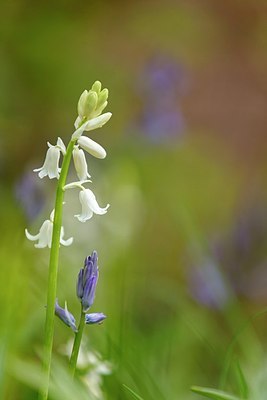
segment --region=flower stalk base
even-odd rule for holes
[[[70,359],[70,371],[72,376],[74,377],[75,375],[78,357],[80,347],[83,333],[85,322],[85,318],[82,307],[81,305],[81,310],[80,321],[78,331],[75,335],[75,339],[74,342],[72,352]]]

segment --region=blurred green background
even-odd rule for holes
[[[85,352],[98,351],[100,359],[108,361],[111,374],[98,372],[100,399],[131,399],[131,395],[122,385],[127,385],[146,400],[194,399],[199,397],[189,391],[192,384],[224,388],[239,396],[239,384],[235,366],[238,360],[250,385],[252,399],[263,399],[266,392],[266,315],[250,318],[266,307],[267,301],[267,157],[267,6],[264,0],[229,0],[218,2],[210,0],[104,1],[40,1],[13,0],[1,2],[0,23],[1,46],[0,51],[0,217],[2,228],[0,248],[1,260],[0,279],[0,399],[35,399],[34,366],[42,349],[49,250],[37,250],[24,237],[25,226],[35,234],[53,207],[56,181],[38,178],[31,170],[43,164],[47,141],[55,144],[58,135],[67,143],[73,131],[77,102],[82,91],[98,79],[111,91],[107,111],[112,111],[114,117],[103,129],[93,132],[90,136],[106,148],[108,156],[105,160],[88,159],[94,190],[101,206],[112,204],[106,216],[97,216],[83,225],[73,218],[80,208],[76,193],[67,193],[64,220],[66,237],[74,236],[74,246],[61,249],[58,295],[61,306],[67,299],[70,310],[78,317],[79,305],[75,295],[76,277],[85,257],[94,249],[98,250],[101,275],[93,311],[103,311],[108,317],[103,325],[87,327]],[[68,364],[61,350],[72,338],[72,332],[56,320],[55,352],[63,366]],[[67,398],[61,391],[52,398]],[[69,181],[76,179],[72,169]]]

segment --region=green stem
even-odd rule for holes
[[[83,331],[85,324],[85,318],[84,313],[81,306],[81,310],[80,321],[78,331],[75,335],[75,338],[73,346],[72,353],[70,359],[70,370],[73,377],[74,377],[76,369],[77,361],[80,347]]]
[[[64,194],[64,188],[66,181],[75,141],[70,141],[67,148],[66,153],[64,157],[56,194],[54,219],[52,239],[49,267],[47,301],[45,328],[44,350],[43,365],[44,376],[43,377],[43,383],[39,397],[40,400],[47,400],[48,396],[52,353],[53,342],[54,324],[54,311],[56,298],[57,288],[58,261],[59,259],[60,234],[62,223],[62,217]]]

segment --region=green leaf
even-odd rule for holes
[[[194,386],[190,389],[195,393],[197,393],[209,398],[216,400],[242,400],[242,399],[230,394],[223,391],[218,390],[210,388],[206,388]]]
[[[125,388],[131,393],[132,397],[136,399],[137,400],[145,400],[142,398],[138,395],[131,389],[126,385],[124,383],[123,386]]]

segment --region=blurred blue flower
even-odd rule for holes
[[[90,314],[85,314],[85,323],[88,324],[93,324],[97,323],[100,324],[105,318],[106,320],[106,315],[105,315],[102,313],[88,313]]]
[[[170,56],[156,55],[149,60],[141,74],[139,80],[139,84],[138,86],[140,94],[147,100],[161,100],[166,98],[171,101],[185,93],[187,85],[184,68],[182,64],[171,58]]]
[[[157,56],[150,60],[139,78],[138,89],[138,94],[140,98],[141,106],[141,110],[138,119],[138,129],[145,133],[152,141],[159,142],[179,136],[183,133],[185,127],[184,120],[180,106],[180,98],[185,93],[186,85],[185,75],[183,69],[180,64],[175,61],[165,57]]]
[[[267,211],[265,205],[255,201],[248,206],[242,207],[231,227],[224,233],[217,234],[215,239],[210,239],[210,255],[205,259],[198,262],[194,260],[194,267],[189,268],[188,281],[190,293],[194,299],[207,306],[214,308],[223,308],[234,295],[256,301],[261,301],[265,302],[267,298],[267,255],[266,251],[267,245]]]
[[[150,139],[155,142],[160,142],[163,140],[177,137],[178,134],[181,134],[184,128],[184,124],[183,117],[178,107],[175,109],[169,109],[163,110],[159,105],[154,105],[154,108],[151,107],[143,110],[143,113],[140,119],[140,124],[141,128]]]
[[[222,267],[223,270],[229,281],[232,288],[237,295],[246,297],[252,300],[262,300],[264,303],[267,298],[267,255],[266,251],[267,245],[267,214],[266,205],[260,201],[254,201],[248,205],[243,206],[239,212],[233,225],[226,234],[222,234],[217,239],[213,241],[213,251],[214,257]]]
[[[212,259],[207,259],[202,263],[197,266],[191,267],[188,274],[189,286],[190,292],[193,298],[197,301],[208,307],[218,309],[223,309],[228,302],[231,297],[229,289],[227,285],[224,277],[218,266]]]
[[[99,271],[97,263],[98,263],[98,259],[97,252],[93,250],[92,254],[85,259],[84,267],[79,271],[76,290],[77,296],[81,301],[84,313],[88,310],[92,305],[94,301],[97,282],[98,281]]]
[[[65,302],[65,308],[60,307],[58,303],[58,301],[56,298],[55,309],[55,315],[59,317],[67,326],[71,327],[71,329],[75,332],[79,331],[78,330],[76,326],[76,322],[74,316],[69,312],[67,308],[67,304]]]
[[[39,214],[43,208],[45,203],[45,196],[43,187],[41,187],[38,181],[34,176],[31,171],[26,171],[17,182],[14,189],[15,191],[15,196],[17,200],[21,206],[27,217],[30,221],[35,219]]]

